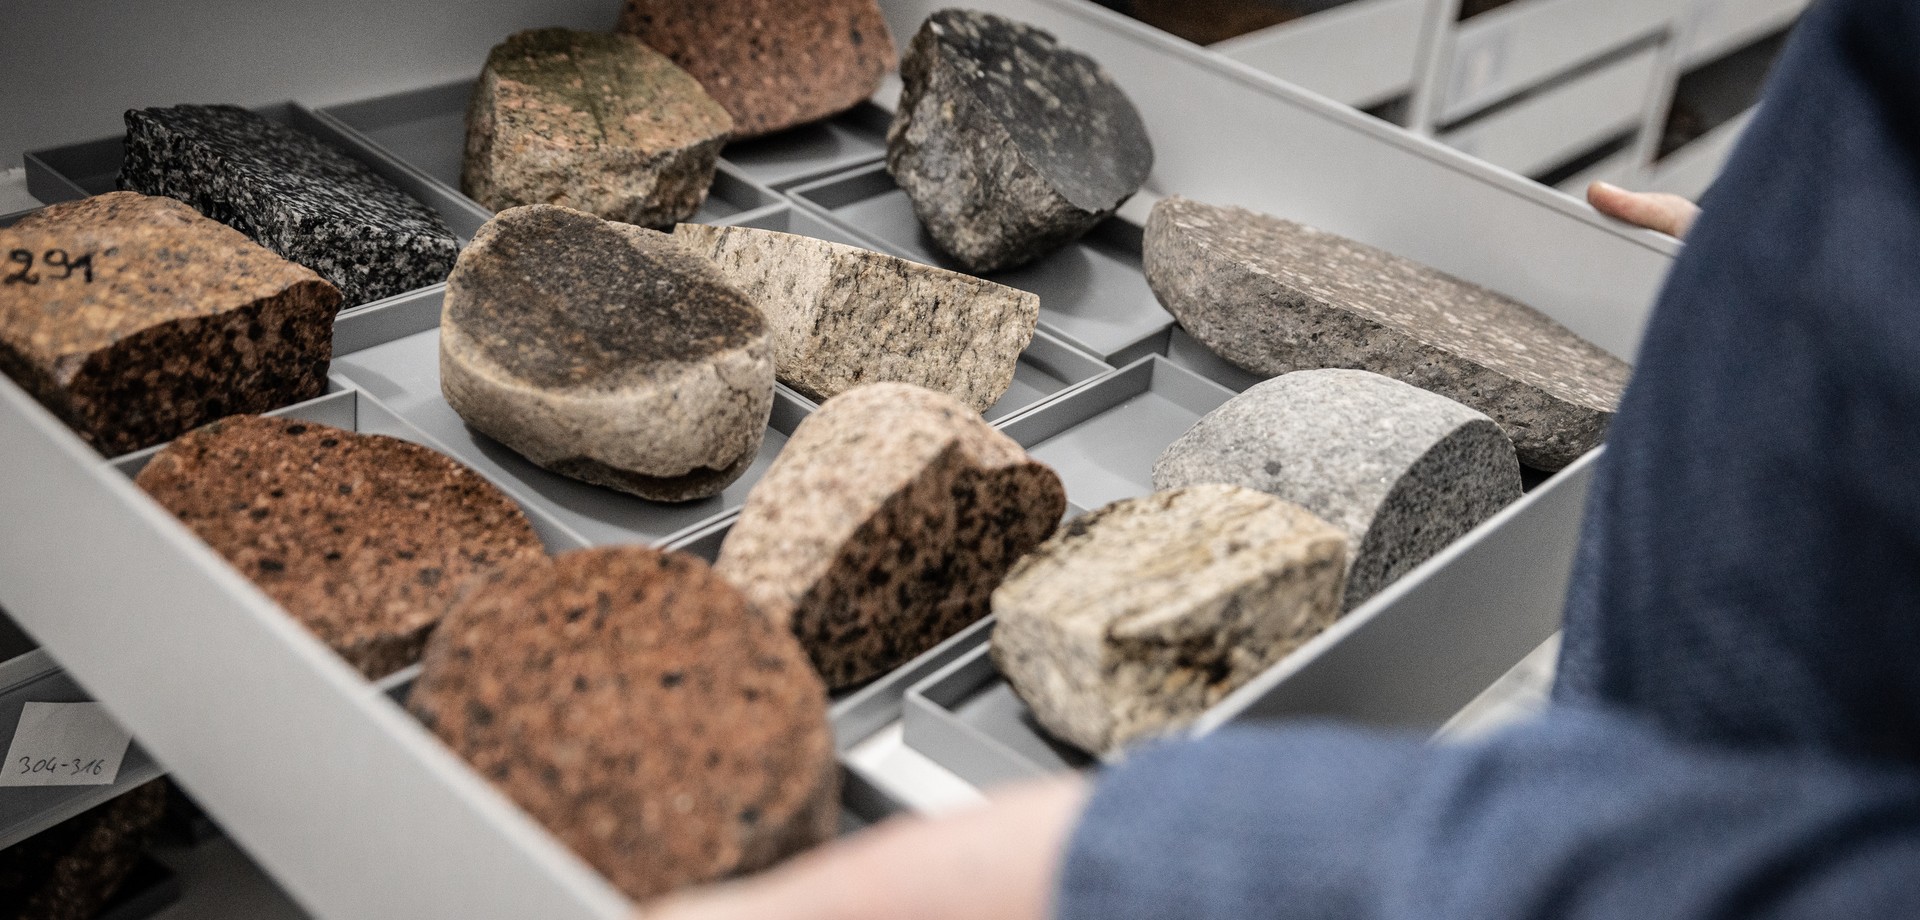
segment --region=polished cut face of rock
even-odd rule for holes
[[[1354,368],[1382,374],[1458,401],[1495,419],[1515,442],[1521,462],[1546,472],[1561,469],[1600,444],[1630,375],[1632,367],[1528,306],[1418,263],[1324,231],[1250,211],[1171,198],[1156,205],[1144,234],[1144,267],[1152,290],[1189,333],[1223,358],[1254,373],[1271,376],[1315,368]]]
[[[1344,534],[1301,507],[1239,486],[1209,484],[1125,500],[1074,520],[1014,568],[991,598],[996,621],[990,652],[997,666],[1048,732],[1091,753],[1106,754],[1139,740],[1180,731],[1216,703],[1330,625],[1338,617],[1346,564]]]
[[[494,210],[534,204],[558,204],[606,218],[649,227],[667,227],[696,213],[714,180],[720,150],[732,131],[732,119],[689,74],[632,36],[551,28],[519,32],[492,49],[469,106],[462,184],[465,193]]]
[[[122,189],[180,199],[208,217],[233,227],[284,257],[312,269],[340,289],[346,306],[358,305],[442,282],[454,263],[460,244],[438,214],[365,166],[307,134],[244,109],[225,105],[185,105],[127,111],[125,156],[118,180]]]
[[[759,450],[773,405],[774,367],[768,325],[757,306],[725,279],[712,263],[660,233],[555,206],[537,205],[504,211],[482,228],[449,279],[441,327],[441,382],[444,397],[469,425],[555,473],[660,501],[687,501],[717,495],[746,471]]]
[[[525,568],[469,598],[435,635],[408,705],[443,741],[631,899],[647,900],[681,887],[752,873],[835,835],[840,817],[839,778],[823,687],[793,637],[760,613],[701,560],[681,554],[626,546],[566,554],[549,566]]]
[[[1392,379],[1363,371],[1331,369],[1293,372],[1259,384],[1210,413],[1161,455],[1154,469],[1155,489],[1175,489],[1202,483],[1226,483],[1254,489],[1302,506],[1346,533],[1349,565],[1344,607],[1351,610],[1521,496],[1522,482],[1513,444],[1490,418],[1451,400]]]
[[[229,414],[268,411],[323,394],[330,362],[332,324],[341,302],[338,290],[307,268],[294,264],[174,199],[118,192],[46,208],[1,231],[0,235],[0,368],[95,448],[110,456],[150,447]]]
[[[1139,113],[1108,73],[1093,59],[1063,46],[1046,31],[990,14],[950,9],[933,14],[913,39],[901,68],[905,87],[889,134],[888,171],[912,200],[918,216],[938,245],[971,272],[989,272],[1030,262],[1085,234],[1139,190],[1154,165],[1152,145]]]
[[[680,225],[674,237],[713,260],[727,278],[762,307],[772,328],[778,378],[810,398],[823,402],[866,382],[907,382],[947,394],[983,413],[1003,396],[1013,380],[1018,359],[1033,337],[1040,307],[1037,295],[964,275],[833,242],[753,228]]]
[[[717,567],[761,610],[796,633],[831,688],[849,687],[899,666],[987,614],[988,596],[1010,566],[1053,531],[1066,509],[1065,492],[1056,474],[953,398],[911,385],[888,383],[862,386],[830,401],[801,424],[753,493],[722,546]]]
[[[199,429],[165,447],[139,474],[135,483],[369,679],[379,679],[417,661],[429,633],[463,596],[503,570],[545,562],[546,553],[520,507],[474,471],[437,452],[409,442],[292,419],[240,415]]]
[[[757,137],[819,120],[850,109],[871,96],[896,62],[892,37],[876,0],[626,0],[618,29],[636,36],[689,71],[732,116],[737,138]]]

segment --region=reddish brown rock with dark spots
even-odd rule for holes
[[[986,614],[990,595],[1012,564],[1051,534],[1066,510],[1065,492],[1056,474],[952,397],[908,384],[884,383],[857,388],[831,400],[801,425],[753,492],[722,548],[716,568],[742,589],[758,608],[794,629],[830,686],[840,689],[877,676],[926,651]]]
[[[844,112],[873,94],[897,61],[891,35],[876,0],[627,0],[619,24],[620,31],[633,34],[692,74],[732,116],[736,139],[765,135]]]
[[[630,897],[640,901],[689,885],[750,873],[833,836],[838,822],[838,773],[821,685],[794,639],[753,607],[699,559],[634,546],[568,553],[549,567],[524,569],[476,595],[450,616],[432,642],[409,705],[440,738]]]
[[[475,472],[434,450],[389,437],[359,434],[310,422],[266,417],[233,417],[195,431],[160,451],[135,482],[321,639],[370,678],[380,678],[416,661],[431,629],[471,589],[503,570],[543,561],[546,554],[521,508]]]
[[[0,368],[97,449],[111,456],[146,448],[229,414],[267,411],[323,394],[330,360],[332,323],[342,301],[338,290],[310,270],[294,264],[175,200],[119,191],[45,209],[0,233]]]

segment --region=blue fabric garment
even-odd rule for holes
[[[1762,109],[1713,191],[1656,310],[1596,483],[1574,578],[1556,702],[1542,720],[1471,745],[1445,748],[1333,725],[1237,731],[1146,752],[1103,775],[1070,844],[1055,911],[1064,920],[1307,918],[1470,920],[1920,918],[1920,4],[1899,0],[1834,0],[1815,4],[1784,52]]]

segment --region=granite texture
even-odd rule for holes
[[[135,479],[138,485],[337,653],[373,680],[415,663],[433,627],[468,592],[503,570],[545,561],[545,551],[519,506],[475,472],[426,447],[384,436],[365,435],[300,420],[241,415],[198,429],[160,451]]]
[[[876,0],[626,0],[618,27],[665,54],[693,75],[732,116],[737,138],[757,137],[821,119],[849,110],[872,95],[895,64],[893,39]]]
[[[660,501],[688,501],[717,495],[746,471],[757,455],[771,414],[774,380],[773,350],[766,321],[757,305],[732,286],[713,264],[660,233],[553,206],[539,205],[505,210],[482,228],[449,279],[441,327],[441,377],[444,397],[469,425],[556,473]]]
[[[902,66],[904,89],[888,138],[887,169],[912,200],[916,213],[937,245],[970,271],[981,273],[1017,266],[1043,256],[1085,234],[1139,190],[1154,164],[1152,145],[1138,111],[1098,62],[1060,45],[1048,32],[986,13],[951,9],[933,14],[912,40]]]
[[[93,920],[120,892],[120,888],[139,863],[165,811],[166,795],[161,779],[134,788],[109,801],[0,852],[0,920]]]
[[[753,228],[681,225],[674,237],[715,262],[730,281],[762,307],[771,325],[778,379],[816,401],[824,401],[866,382],[902,382],[945,393],[983,412],[997,402],[1012,383],[1018,359],[1033,337],[1041,304],[1037,295],[968,276],[829,241]]]
[[[1144,268],[1153,291],[1190,334],[1229,362],[1260,375],[1275,376],[1297,370],[1338,367],[1372,370],[1458,401],[1491,416],[1513,438],[1522,462],[1548,472],[1564,467],[1600,444],[1631,371],[1630,366],[1528,306],[1420,264],[1324,231],[1246,210],[1170,198],[1155,206],[1145,231]]]
[[[292,263],[173,199],[118,192],[45,208],[0,232],[0,251],[32,260],[0,262],[0,274],[19,280],[0,281],[0,369],[98,450],[113,455],[150,447],[228,414],[266,411],[323,394],[330,362],[332,324],[340,304],[339,292],[313,272]],[[48,264],[47,253],[58,252],[66,268]],[[84,258],[89,267],[69,270]]]
[[[1013,568],[991,599],[997,620],[990,651],[998,668],[1049,732],[1091,753],[1108,753],[1136,741],[1181,730],[1218,701],[1324,629],[1339,616],[1345,564],[1345,539],[1341,531],[1294,504],[1242,487],[1208,484],[1122,501],[1077,519]]]
[[[746,504],[722,547],[716,567],[761,610],[794,630],[831,688],[846,688],[902,665],[987,614],[989,594],[1014,562],[1052,533],[1066,509],[1065,492],[1056,474],[953,398],[904,383],[864,385],[832,400],[801,424]]]
[[[127,111],[125,156],[119,178],[119,188],[180,199],[210,218],[232,226],[269,249],[312,270],[339,288],[348,307],[440,283],[453,265],[460,244],[439,215],[357,161],[298,130],[234,106],[184,105]]]
[[[559,556],[551,567],[522,569],[461,606],[434,638],[408,705],[443,741],[632,899],[645,900],[684,886],[751,873],[834,836],[840,816],[839,777],[823,687],[793,637],[760,613],[701,560],[685,555],[624,546]]]
[[[1160,456],[1154,470],[1154,487],[1165,491],[1204,483],[1226,483],[1254,489],[1304,507],[1346,533],[1349,567],[1344,609],[1352,609],[1520,497],[1523,486],[1513,444],[1490,418],[1451,400],[1393,379],[1363,371],[1329,369],[1294,372],[1257,385],[1207,415]]]
[[[569,206],[611,220],[662,228],[695,214],[713,183],[720,150],[732,131],[732,119],[687,72],[631,36],[550,28],[519,32],[492,49],[469,105],[462,187],[467,194],[495,211],[533,203]]]

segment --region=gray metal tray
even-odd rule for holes
[[[902,718],[906,744],[939,762],[969,782],[983,788],[1091,766],[1097,758],[1052,738],[1034,719],[1029,709],[997,670],[989,654],[990,626],[977,645],[946,667],[908,690]]]
[[[751,179],[781,191],[817,177],[883,158],[886,152],[886,136],[892,117],[890,112],[872,103],[863,103],[848,112],[816,124],[799,127],[775,135],[732,143],[723,152],[723,157]]]

